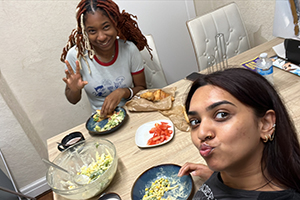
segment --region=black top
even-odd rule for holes
[[[193,200],[238,200],[236,199],[243,200],[300,200],[300,194],[295,191],[291,189],[279,191],[273,191],[269,192],[261,191],[251,191],[235,189],[229,187],[224,184],[222,180],[219,172],[215,172],[200,188],[195,195],[194,194]]]

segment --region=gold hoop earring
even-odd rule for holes
[[[271,136],[269,133],[269,140],[272,141],[273,141],[275,133],[275,130]]]
[[[265,143],[268,142],[269,139],[268,136],[265,135],[265,139],[263,139],[264,144]]]

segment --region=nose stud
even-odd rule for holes
[[[206,139],[212,139],[212,134],[210,132],[206,137]]]

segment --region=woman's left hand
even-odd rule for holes
[[[113,113],[115,109],[121,101],[124,96],[126,96],[126,90],[129,90],[126,88],[118,88],[108,95],[105,99],[101,109],[101,116],[105,117],[109,114],[113,114]]]

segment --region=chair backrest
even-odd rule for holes
[[[146,48],[141,51],[141,55],[142,55],[144,61],[145,73],[147,88],[151,89],[152,88],[160,88],[164,87],[168,84],[167,83],[161,64],[159,58],[154,41],[152,35],[145,35],[146,38],[149,46],[152,50],[151,52],[153,56],[153,60],[151,60],[151,56]]]
[[[249,49],[250,45],[248,35],[244,24],[237,6],[235,3],[231,3],[212,12],[195,18],[186,22],[187,27],[191,38],[198,66],[199,71],[205,69],[207,66],[207,56],[212,55],[216,57],[217,46],[216,43],[215,36],[220,33],[223,33],[225,41],[227,59],[228,58],[232,57]]]

